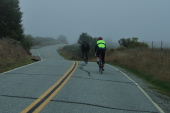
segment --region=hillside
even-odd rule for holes
[[[19,43],[19,42],[9,38],[2,38],[4,39],[0,39],[0,73],[11,69],[16,67],[20,66],[33,62],[32,60],[33,58],[30,53],[29,53],[22,48]]]

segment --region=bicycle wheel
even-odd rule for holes
[[[88,59],[86,51],[84,54],[84,61],[87,65],[88,62]]]
[[[101,72],[100,70],[101,74],[103,73],[103,68],[101,63],[101,69],[100,67]]]
[[[101,66],[99,64],[99,72],[101,72]]]
[[[84,57],[84,61],[87,65],[88,60],[87,62],[87,57]]]
[[[88,62],[88,56],[86,56],[86,65]]]
[[[99,71],[102,75],[103,70],[102,67],[102,62],[100,58],[99,63]]]
[[[100,58],[98,63],[99,69],[99,73],[100,71],[100,63],[101,65]]]

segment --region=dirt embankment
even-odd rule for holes
[[[9,38],[3,38],[1,39],[0,40],[0,73],[11,69],[25,64],[31,62],[31,61],[33,58],[29,52],[25,51],[22,47],[19,42]]]

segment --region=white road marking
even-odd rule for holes
[[[140,85],[133,80],[126,74],[115,67],[108,64],[105,64],[112,67],[119,71],[124,75],[130,80],[136,84],[137,86],[141,91],[151,102],[158,110],[160,113],[165,113],[152,99],[140,86]]]
[[[11,72],[15,70],[16,70],[29,66],[34,64],[37,63],[44,61],[43,59],[42,61],[40,61],[26,65],[13,69],[2,73],[0,73],[0,75]]]

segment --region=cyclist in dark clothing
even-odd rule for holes
[[[89,45],[85,40],[83,44],[82,42],[81,49],[83,55],[84,61],[86,59],[88,62],[88,55],[87,55],[90,49],[90,46]]]
[[[95,55],[97,58],[97,64],[99,64],[99,56],[101,55],[103,67],[104,67],[105,61],[105,54],[106,48],[106,44],[102,37],[99,37],[97,43],[96,41],[95,51]],[[104,69],[103,68],[103,70],[104,70]]]

